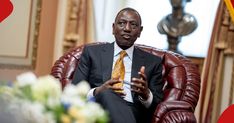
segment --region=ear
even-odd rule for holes
[[[140,33],[139,31],[138,36],[139,38],[143,29],[143,26],[140,27]]]
[[[115,32],[115,24],[113,22],[112,27],[112,33],[114,36]]]

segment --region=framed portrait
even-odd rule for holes
[[[0,23],[0,68],[9,68],[32,69],[35,67],[37,47],[37,43],[39,31],[40,18],[41,6],[41,0],[11,0],[11,1],[13,5],[13,12],[4,20]]]

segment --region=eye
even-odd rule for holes
[[[134,29],[138,27],[138,24],[136,23],[131,23],[131,27]]]
[[[118,24],[119,25],[122,27],[127,23],[123,21],[119,21]]]

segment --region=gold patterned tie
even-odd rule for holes
[[[125,72],[125,67],[123,61],[123,59],[126,55],[127,54],[126,51],[125,52],[124,50],[120,52],[120,56],[115,63],[114,70],[113,68],[112,75],[112,79],[118,79],[118,78],[122,81],[124,80]],[[123,82],[120,83],[116,84],[115,83],[114,87],[123,87]]]

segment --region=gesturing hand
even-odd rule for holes
[[[122,87],[117,87],[113,85],[116,84],[123,82],[118,79],[111,79],[107,81],[105,83],[98,87],[96,87],[94,94],[95,95],[96,95],[101,92],[108,89],[111,89],[115,92],[121,96],[127,95],[124,93],[124,92]]]
[[[132,91],[136,93],[142,98],[145,100],[147,100],[149,96],[150,91],[149,93],[147,78],[145,74],[145,67],[143,66],[139,69],[141,70],[137,73],[140,75],[140,78],[132,78],[132,86],[131,84],[132,88]]]

